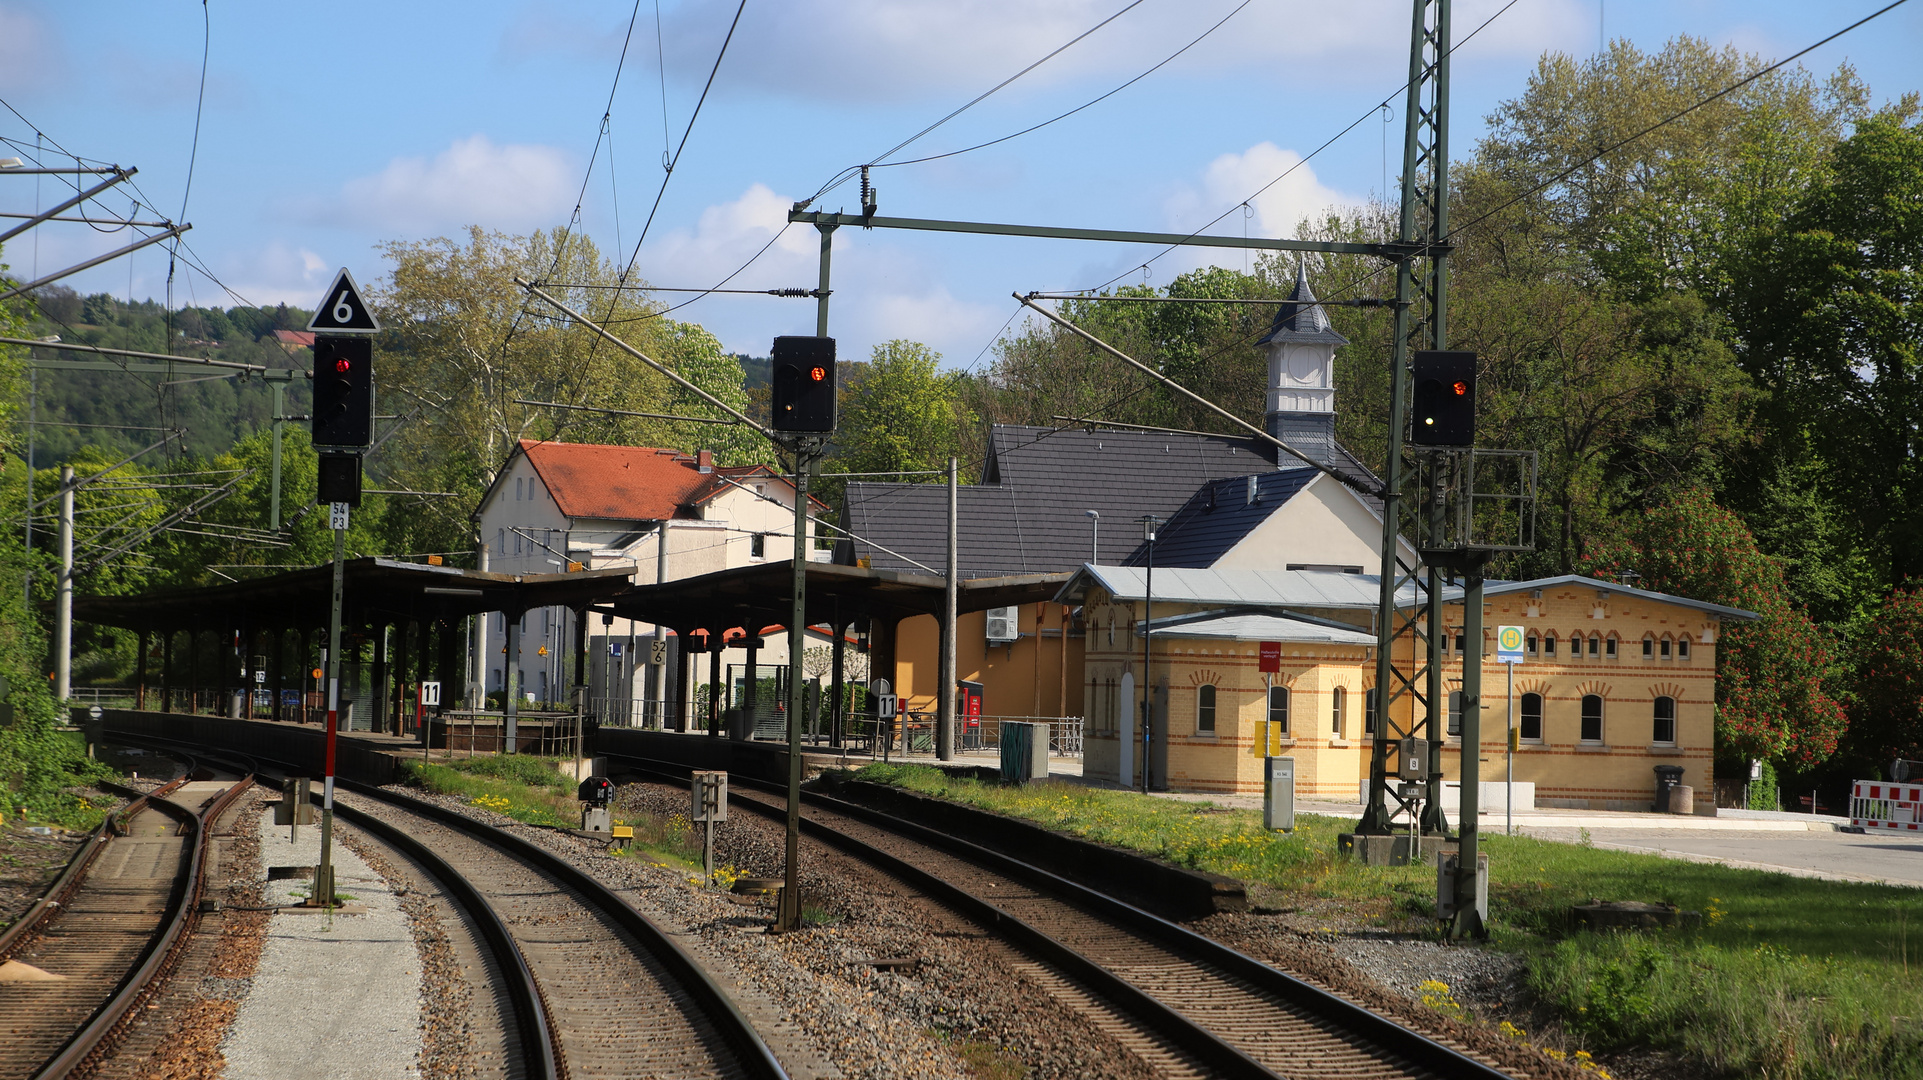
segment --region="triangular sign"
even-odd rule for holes
[[[324,296],[318,309],[308,324],[308,331],[322,333],[377,333],[381,328],[348,269],[342,268]]]

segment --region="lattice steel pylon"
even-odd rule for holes
[[[1389,436],[1385,463],[1381,583],[1376,620],[1378,634],[1368,803],[1357,832],[1378,835],[1394,832],[1393,815],[1411,804],[1387,782],[1391,749],[1407,737],[1431,739],[1430,779],[1422,800],[1421,832],[1443,833],[1447,824],[1439,806],[1441,739],[1447,711],[1437,644],[1440,640],[1440,567],[1403,558],[1402,538],[1426,533],[1424,515],[1405,490],[1409,471],[1403,462],[1409,415],[1410,361],[1412,351],[1446,347],[1448,182],[1449,0],[1414,0],[1398,242]]]
[[[1478,863],[1476,814],[1479,782],[1483,591],[1483,566],[1496,553],[1528,551],[1534,548],[1536,465],[1535,452],[1480,450],[1469,447],[1407,446],[1412,352],[1447,349],[1450,0],[1414,0],[1399,231],[1395,247],[1397,277],[1389,441],[1385,463],[1381,586],[1376,620],[1378,640],[1371,726],[1370,790],[1358,834],[1391,835],[1397,813],[1412,811],[1413,832],[1445,836],[1449,827],[1442,801],[1442,757],[1446,736],[1459,733],[1461,796],[1457,862],[1447,911],[1453,936],[1483,934],[1476,903]],[[1459,731],[1449,732],[1450,706],[1444,682],[1447,628],[1443,618],[1445,576],[1461,575],[1462,606]],[[1389,756],[1407,739],[1427,739],[1427,773],[1420,789],[1407,792],[1390,786]],[[1403,558],[1403,538],[1413,540],[1414,560]]]

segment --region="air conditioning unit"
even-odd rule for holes
[[[986,640],[992,644],[1006,644],[1017,640],[1019,636],[1019,622],[1018,607],[1012,606],[986,609]]]

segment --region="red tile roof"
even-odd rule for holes
[[[315,333],[306,331],[276,330],[273,335],[278,341],[292,346],[312,348],[314,344]]]
[[[696,458],[671,449],[521,440],[519,444],[563,515],[573,518],[624,520],[654,520],[695,516],[693,508],[731,487],[723,478],[742,479],[752,475],[773,476],[775,472],[766,465],[718,467],[707,473],[701,472]]]

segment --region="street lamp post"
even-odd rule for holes
[[[1147,795],[1150,785],[1152,729],[1152,688],[1150,678],[1152,631],[1152,591],[1154,560],[1153,554],[1157,527],[1164,521],[1152,515],[1145,515],[1138,520],[1143,526],[1147,550],[1147,567],[1144,598],[1142,736],[1142,792]]]

